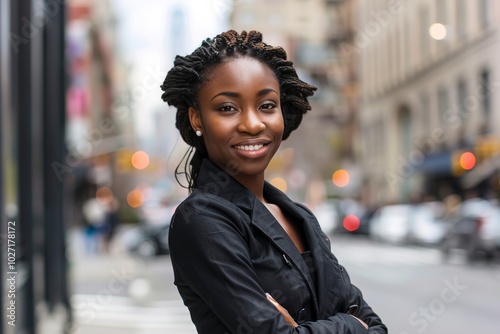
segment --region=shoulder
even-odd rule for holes
[[[172,218],[171,227],[194,227],[204,229],[215,227],[212,224],[219,224],[240,225],[241,221],[246,215],[238,206],[219,196],[206,191],[195,190],[188,198],[178,205]]]

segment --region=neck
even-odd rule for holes
[[[242,176],[236,177],[236,180],[253,193],[261,202],[265,202],[263,194],[264,184],[265,180],[264,175],[264,173],[262,173],[256,176],[246,177]]]

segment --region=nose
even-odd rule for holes
[[[240,121],[238,125],[238,132],[245,132],[254,135],[259,133],[264,130],[266,126],[260,116],[258,111],[252,108],[248,108],[242,112],[240,117]]]

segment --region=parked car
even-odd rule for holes
[[[162,225],[152,225],[140,224],[130,229],[123,234],[122,241],[127,251],[144,258],[150,258],[158,255],[169,254],[168,239],[170,223]]]
[[[338,211],[336,202],[332,201],[326,201],[322,203],[311,208],[311,210],[315,216],[319,223],[322,230],[325,234],[332,234],[338,225]]]
[[[447,222],[439,218],[442,213],[442,206],[440,202],[427,202],[416,204],[401,204],[384,206],[375,212],[371,220],[369,228],[371,236],[375,239],[382,241],[394,243],[407,243],[433,245],[439,244],[447,231]]]
[[[169,254],[169,248],[168,241],[171,218],[179,202],[172,202],[166,205],[161,203],[155,205],[150,203],[142,209],[141,221],[138,225],[125,232],[122,238],[122,241],[128,251],[136,255],[146,258],[153,257],[159,255]]]
[[[479,217],[462,217],[456,219],[452,224],[446,234],[441,243],[441,248],[445,262],[450,258],[452,252],[456,250],[461,250],[465,253],[467,260],[472,261],[476,256],[482,247],[480,245],[480,241],[479,232],[484,221]]]
[[[414,206],[413,206],[409,216],[410,224],[410,231],[406,241],[411,243],[423,245],[439,245],[447,231],[449,226],[449,222],[442,218],[443,212],[443,206],[441,202],[425,202]]]
[[[335,233],[357,234],[361,234],[365,235],[369,234],[369,224],[374,211],[366,209],[361,203],[354,199],[350,198],[345,198],[338,201],[337,205],[338,215],[338,223],[336,226]]]
[[[465,209],[461,210],[462,216],[454,220],[450,226],[441,244],[441,248],[445,260],[448,260],[454,251],[461,251],[465,256],[467,260],[471,262],[479,258],[485,258],[490,259],[494,257],[496,253],[500,252],[500,207],[483,200],[469,202]]]
[[[410,228],[409,219],[411,207],[409,205],[401,204],[396,205],[387,205],[380,208],[376,211],[371,220],[369,229],[371,237],[377,240],[394,243],[400,243],[404,242],[409,234]]]

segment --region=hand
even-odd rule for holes
[[[353,315],[349,315],[351,316],[360,322],[365,328],[366,329],[368,329],[368,325],[362,320]]]
[[[295,328],[299,326],[298,325],[286,309],[282,306],[268,293],[266,293],[266,296],[267,298],[277,309],[285,318],[285,319],[289,324]]]

